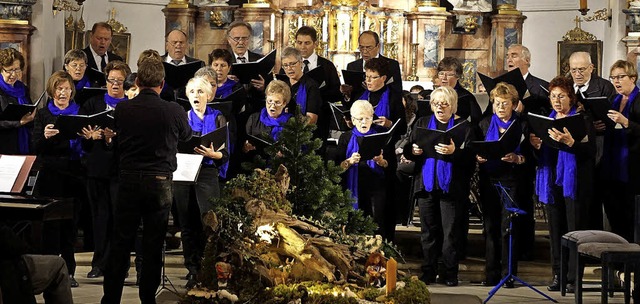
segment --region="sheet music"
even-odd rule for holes
[[[176,153],[177,161],[177,168],[175,172],[173,172],[173,182],[195,182],[199,172],[201,163],[203,159],[203,156],[198,154],[194,154]]]
[[[26,159],[26,156],[10,155],[2,155],[0,158],[0,192],[10,192],[15,182]]]

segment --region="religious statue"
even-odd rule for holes
[[[386,260],[383,255],[379,252],[373,252],[368,258],[365,267],[366,271],[366,275],[368,279],[368,285],[379,288],[385,286],[386,282]]]
[[[492,6],[492,2],[488,0],[447,0],[454,6],[453,10],[458,11],[481,12],[490,12],[493,10]]]

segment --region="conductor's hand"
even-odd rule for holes
[[[555,128],[549,129],[548,132],[549,135],[552,140],[565,144],[570,147],[572,147],[575,142],[575,141],[571,135],[566,127],[564,129],[563,127],[563,132],[560,131]]]
[[[483,163],[487,162],[487,159],[484,158],[478,155],[476,155],[476,160],[477,158],[478,163]]]
[[[59,130],[58,129],[54,129],[54,125],[52,124],[47,124],[44,129],[44,136],[47,140],[48,139],[58,134],[59,132]]]
[[[113,137],[114,137],[118,134],[116,132],[109,128],[105,128],[103,132],[103,135],[107,144],[111,144]]]
[[[233,75],[227,75],[227,78],[230,80],[234,81],[239,82],[239,80],[237,76]]]
[[[415,155],[420,155],[424,152],[423,151],[417,144],[413,144],[412,147],[412,154]]]
[[[261,91],[264,91],[265,89],[265,81],[262,75],[258,74],[258,75],[260,79],[252,79],[251,81],[251,85],[255,88]]]
[[[601,120],[597,120],[593,122],[594,127],[596,131],[602,131],[606,130],[606,124]]]
[[[83,136],[86,139],[98,140],[102,139],[103,135],[103,130],[101,129],[97,126],[92,126],[88,125],[90,126],[83,127],[82,132],[77,135]]]
[[[250,141],[245,141],[244,145],[243,146],[242,151],[245,153],[247,153],[251,151],[256,150],[256,147],[249,142]]]
[[[28,113],[21,117],[20,121],[20,125],[22,126],[29,123],[34,120],[36,111],[35,110],[29,113]]]
[[[360,155],[358,152],[354,152],[347,160],[347,163],[348,161],[349,165],[353,165],[359,163],[360,161],[361,156]]]
[[[208,158],[215,159],[217,160],[222,158],[223,154],[219,151],[224,147],[222,147],[217,151],[214,150],[213,143],[211,143],[209,147],[202,145],[199,146],[194,148],[194,150],[196,153]]]
[[[392,121],[383,116],[379,116],[378,119],[374,120],[373,123],[380,126],[387,128],[390,128],[392,125]]]
[[[340,91],[343,95],[348,96],[350,96],[353,90],[353,87],[351,85],[345,84],[341,84],[340,87]]]
[[[456,148],[454,143],[452,138],[451,140],[450,138],[450,144],[446,145],[447,144],[437,144],[435,147],[435,151],[440,154],[445,155],[450,155],[454,153]]]
[[[607,116],[612,120],[617,123],[621,124],[624,128],[628,128],[629,120],[621,113],[617,111],[613,110],[609,110]]]
[[[537,150],[538,150],[541,148],[542,142],[540,138],[536,136],[534,135],[536,134],[531,133],[529,136],[529,141],[533,148]]]

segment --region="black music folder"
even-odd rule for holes
[[[429,157],[440,157],[443,155],[436,153],[434,147],[438,144],[444,144],[449,145],[453,138],[456,148],[460,148],[465,141],[467,130],[463,126],[469,123],[466,119],[446,131],[436,130],[420,127],[416,127],[415,132],[416,143],[424,152]]]
[[[85,87],[81,90],[77,91],[74,97],[74,101],[79,105],[81,106],[88,100],[96,96],[103,96],[107,93],[107,89],[106,88],[98,87]]]
[[[178,152],[183,153],[195,153],[193,149],[202,145],[206,147],[210,147],[213,142],[213,151],[218,151],[224,144],[224,147],[228,148],[228,122],[226,125],[206,134],[198,136],[192,136],[190,140],[183,142],[178,142]]]
[[[523,100],[527,91],[527,86],[525,81],[521,73],[519,68],[516,69],[501,75],[495,78],[492,78],[479,72],[477,73],[485,88],[488,95],[495,88],[497,84],[501,82],[505,82],[514,86],[518,92],[519,98],[521,100]]]
[[[106,75],[102,72],[94,68],[87,68],[85,72],[85,73],[92,83],[93,84],[102,87],[106,86]]]
[[[46,90],[42,92],[42,93],[38,99],[34,104],[22,104],[24,105],[16,104],[9,104],[4,108],[0,114],[0,120],[5,121],[20,121],[23,116],[36,110],[40,102],[46,94]]]
[[[189,80],[194,77],[196,71],[203,67],[203,62],[198,60],[184,64],[178,65],[174,65],[167,62],[162,62],[165,70],[165,80],[168,86],[169,86],[173,89],[179,89],[185,87]]]
[[[329,103],[332,114],[332,118],[331,125],[335,130],[346,131],[351,129],[347,124],[346,120],[351,120],[350,109],[345,106],[338,102],[339,103]]]
[[[263,78],[267,79],[273,68],[275,64],[276,54],[276,50],[271,51],[271,52],[260,59],[254,62],[238,63],[233,63],[230,74],[235,75],[238,79],[240,83],[245,84],[250,84],[252,79],[261,79],[258,75],[262,75]]]
[[[430,98],[428,99],[420,99],[416,100],[417,107],[416,114],[416,118],[424,117],[428,116],[433,115],[433,112],[431,108],[430,102]]]
[[[567,128],[569,132],[577,143],[581,141],[587,134],[584,120],[582,114],[577,114],[559,119],[555,119],[545,116],[536,114],[529,112],[528,114],[528,122],[536,136],[540,138],[544,144],[552,148],[559,149],[566,147],[566,145],[551,139],[548,133],[548,129],[555,128],[559,131],[564,132],[563,129]]]
[[[350,85],[355,89],[358,88],[363,88],[363,83],[365,80],[365,72],[359,71],[346,70],[342,70],[342,74],[344,81],[345,84]]]
[[[231,100],[215,99],[211,103],[207,103],[207,107],[208,106],[221,112],[226,118],[230,119],[233,115],[232,111],[233,107],[233,101]]]
[[[275,143],[272,138],[268,135],[264,133],[264,136],[260,135],[256,136],[251,134],[247,134],[247,140],[255,147],[257,151],[264,151],[264,149],[268,147],[273,145]]]
[[[612,129],[615,127],[616,123],[607,116],[608,111],[612,109],[612,105],[607,97],[601,96],[603,97],[582,97],[580,101],[581,101],[585,109],[590,112],[594,119],[595,120],[600,120],[605,124],[607,128]]]
[[[388,145],[392,138],[394,132],[400,120],[397,120],[393,125],[388,131],[369,135],[362,136],[357,138],[359,146],[358,152],[363,160],[368,160],[372,159],[376,156],[380,155],[385,146]]]
[[[514,152],[522,140],[522,131],[520,123],[516,120],[507,129],[500,137],[498,140],[492,141],[471,141],[469,147],[476,152],[477,155],[489,160],[500,159],[509,153]]]
[[[114,120],[110,109],[102,112],[90,115],[59,115],[54,125],[54,129],[58,129],[60,133],[57,136],[64,139],[73,139],[79,137],[78,133],[82,133],[82,128],[89,126],[97,126],[103,128],[109,128],[113,129]]]

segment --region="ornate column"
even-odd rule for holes
[[[25,67],[22,80],[28,82],[30,78],[30,53],[31,43],[30,39],[32,34],[35,29],[31,24],[32,7],[36,2],[36,0],[0,0],[0,10],[2,13],[0,21],[0,48],[12,47],[21,52],[25,59]]]
[[[500,11],[491,17],[492,24],[491,35],[490,64],[491,70],[488,72],[493,76],[500,74],[506,70],[506,52],[509,46],[513,44],[518,44],[522,42],[522,27],[523,23],[526,18],[518,12],[517,14],[513,11],[507,11],[510,13],[500,13]]]
[[[640,5],[638,5],[638,1],[634,1],[629,4],[629,8],[621,10],[626,14],[627,36],[622,39],[625,44],[627,48],[627,60],[638,64],[637,58],[640,51]]]
[[[432,81],[436,75],[436,70],[438,62],[444,57],[445,51],[446,23],[447,19],[450,15],[444,8],[436,7],[431,7],[427,9],[424,7],[417,7],[416,12],[407,13],[407,22],[411,29],[411,35],[405,35],[406,39],[411,37],[410,43],[406,43],[405,54],[412,54],[412,58],[415,58],[416,71],[412,71],[413,62],[403,65],[405,71],[405,75],[417,76],[420,81]],[[416,25],[414,33],[413,27],[414,21]],[[411,62],[407,59],[407,63]]]
[[[175,29],[181,30],[187,34],[187,40],[189,44],[189,48],[187,51],[187,55],[194,57],[195,55],[194,48],[195,50],[196,22],[196,18],[197,8],[190,4],[188,0],[171,0],[164,9],[162,9],[165,15],[165,35]],[[160,53],[164,53],[161,50]]]
[[[194,41],[195,57],[205,61],[206,62],[211,51],[220,48],[224,49],[228,48],[226,36],[226,31],[229,24],[234,21],[234,12],[240,7],[224,5],[224,6],[205,5],[199,7],[196,19],[195,42]]]
[[[260,54],[266,54],[272,50],[272,46],[270,42],[271,28],[273,25],[276,29],[280,28],[282,17],[282,13],[269,5],[268,1],[262,0],[258,3],[251,3],[243,4],[242,8],[235,11],[235,20],[241,20],[250,24],[252,28],[252,42],[249,49]],[[282,45],[282,40],[277,38],[279,37],[277,29],[274,33],[274,40],[273,47],[278,48]],[[270,24],[272,19],[270,15],[274,14],[274,19],[275,25]]]

